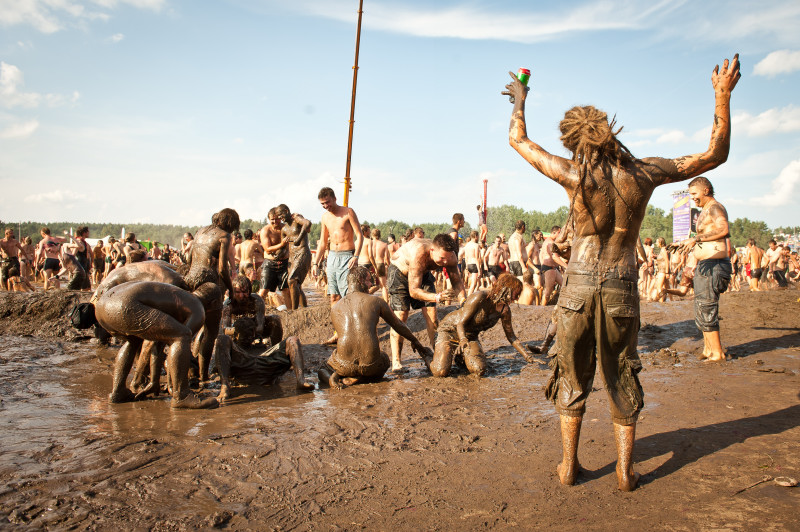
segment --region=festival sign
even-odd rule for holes
[[[672,238],[673,242],[679,242],[688,238],[692,229],[692,216],[691,199],[688,190],[677,191],[672,194],[673,200],[673,234]]]

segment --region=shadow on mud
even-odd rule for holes
[[[640,486],[676,472],[683,467],[711,454],[753,437],[778,434],[800,426],[800,405],[794,405],[768,414],[712,424],[700,427],[683,429],[650,435],[635,441],[634,462],[641,462],[670,453],[673,454],[666,462],[650,472],[642,472]],[[616,461],[597,470],[587,471],[586,477],[592,479],[598,478],[615,472]],[[682,442],[676,445],[676,441]]]
[[[763,354],[767,352],[776,350],[796,347],[800,347],[800,333],[793,333],[777,337],[760,339],[754,340],[740,344],[728,346],[728,349],[735,353],[736,357],[742,357],[754,354]],[[780,330],[797,330],[795,329],[785,328]],[[761,329],[757,327],[753,329]]]

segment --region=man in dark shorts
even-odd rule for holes
[[[446,234],[438,234],[432,241],[424,238],[415,238],[405,244],[397,251],[388,268],[387,281],[391,308],[402,322],[406,322],[410,309],[421,309],[425,319],[431,346],[435,344],[435,335],[438,324],[436,313],[436,305],[442,300],[453,300],[457,296],[460,304],[466,296],[463,283],[457,268],[457,255],[458,249],[453,239]],[[400,358],[403,344],[397,332],[391,331],[390,336],[392,352],[392,372],[398,372],[403,370]],[[453,288],[436,294],[435,280],[431,270],[439,270],[444,267],[448,273]]]
[[[295,335],[282,340],[283,332],[280,318],[274,315],[266,316],[263,299],[252,291],[251,282],[244,276],[239,276],[234,282],[233,298],[224,301],[222,322],[224,329],[215,342],[214,357],[222,385],[218,399],[222,402],[230,397],[230,376],[242,382],[268,386],[273,384],[294,366],[298,390],[310,391],[315,387],[304,378],[304,362],[301,344]],[[253,347],[255,339],[270,339],[270,347],[266,350]]]
[[[503,237],[498,234],[493,244],[486,251],[484,259],[484,264],[490,280],[492,284],[493,284],[503,271],[502,265],[506,263],[506,256],[503,244]]]
[[[6,229],[4,238],[0,242],[0,262],[2,266],[0,270],[0,282],[3,290],[12,290],[10,279],[21,275],[21,269],[18,257],[18,252],[24,251],[21,244],[15,239],[15,235],[13,229]]]
[[[381,351],[377,331],[377,326],[381,318],[395,331],[411,342],[413,348],[428,365],[432,357],[430,349],[424,347],[407,327],[392,311],[387,303],[382,299],[368,295],[373,284],[372,277],[365,268],[358,266],[348,273],[348,294],[331,307],[331,318],[338,337],[337,346],[329,359],[318,371],[320,383],[339,389],[347,385],[380,380],[391,365],[388,355]]]
[[[42,239],[38,244],[35,261],[37,266],[41,264],[41,269],[44,273],[44,290],[49,289],[50,279],[56,275],[61,268],[59,260],[60,250],[61,245],[66,239],[52,236],[49,227],[41,227],[40,232]]]
[[[269,293],[281,293],[283,304],[288,305],[290,296],[288,286],[289,252],[290,236],[284,235],[282,231],[284,224],[277,207],[273,207],[268,213],[269,224],[263,227],[260,233],[262,245],[264,249],[264,260],[262,267],[261,287],[259,294],[266,301]]]
[[[574,485],[579,471],[577,453],[582,417],[596,367],[599,363],[609,395],[618,458],[616,470],[619,489],[626,491],[634,490],[639,481],[632,464],[636,422],[644,401],[637,374],[642,367],[636,351],[639,323],[638,274],[636,243],[649,198],[658,185],[686,180],[718,166],[726,160],[730,149],[730,95],[740,77],[738,54],[731,64],[726,59],[721,70],[715,67],[712,78],[716,101],[710,144],[707,152],[673,159],[653,158],[636,159],[616,137],[615,121],[608,122],[607,114],[591,106],[575,107],[567,111],[560,125],[562,143],[572,154],[572,160],[552,155],[528,138],[524,111],[528,88],[513,75],[503,94],[513,96],[514,104],[509,132],[510,145],[538,171],[562,186],[568,194],[573,232],[571,255],[558,305],[558,329],[554,373],[547,387],[547,397],[553,401],[560,415],[563,458],[557,469],[561,484]]]
[[[509,239],[508,245],[509,249],[509,265],[511,273],[521,281],[525,270],[527,261],[526,246],[524,239],[524,234],[526,230],[526,223],[522,220],[518,220],[515,225],[515,230]]]

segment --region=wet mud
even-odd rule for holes
[[[51,302],[39,298],[22,312],[20,295],[0,293],[0,528],[187,530],[212,527],[269,530],[553,528],[624,529],[661,527],[677,530],[747,528],[796,530],[800,490],[766,482],[737,493],[766,475],[800,477],[800,291],[792,291],[725,294],[721,304],[721,336],[733,360],[720,364],[701,363],[702,338],[694,326],[692,301],[643,304],[639,346],[646,403],[636,433],[635,468],[642,475],[640,488],[628,494],[616,490],[614,441],[603,384],[598,376],[588,402],[579,451],[582,472],[575,487],[561,487],[554,471],[561,455],[558,416],[542,394],[550,372],[544,357],[527,365],[508,343],[500,325],[480,336],[490,365],[487,376],[479,379],[456,367],[449,378],[433,379],[406,345],[403,361],[409,372],[372,384],[298,394],[291,371],[272,387],[233,386],[234,399],[212,411],[174,411],[167,396],[114,406],[107,401],[116,349],[71,336],[56,309],[72,307],[62,292]],[[329,308],[324,304],[281,314],[286,334],[297,334],[304,345],[307,376],[312,380],[333,349],[319,345],[330,335]],[[523,343],[541,341],[553,308],[512,306],[514,328]],[[417,311],[409,318],[409,328],[427,345],[424,321]],[[388,328],[379,326],[380,346],[388,353]],[[218,393],[213,383],[200,394]],[[31,323],[45,315],[50,323]]]

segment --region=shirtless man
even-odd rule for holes
[[[626,491],[634,489],[638,481],[632,462],[637,416],[643,405],[643,393],[636,374],[641,367],[636,351],[639,323],[637,280],[636,241],[651,193],[658,185],[690,179],[723,163],[727,158],[730,146],[730,96],[740,77],[738,54],[731,63],[726,60],[721,69],[715,68],[712,75],[716,103],[710,143],[707,152],[671,160],[659,158],[636,159],[617,139],[613,119],[610,124],[606,114],[591,106],[570,108],[560,126],[562,143],[574,155],[571,160],[552,155],[527,137],[524,108],[528,89],[511,73],[512,82],[506,86],[505,95],[512,95],[515,101],[509,135],[510,144],[538,171],[563,186],[570,198],[570,212],[575,224],[571,256],[564,290],[559,300],[556,367],[547,388],[547,397],[553,400],[561,417],[563,459],[557,469],[561,483],[574,485],[579,469],[577,451],[585,400],[590,390],[595,365],[600,366],[609,395],[618,457],[616,470],[619,489]]]
[[[469,240],[466,244],[464,250],[464,254],[466,266],[466,274],[468,281],[467,297],[477,290],[479,283],[481,258],[480,257],[480,247],[478,243],[479,237],[478,231],[471,231]]]
[[[131,263],[131,253],[141,250],[146,250],[136,239],[135,233],[128,233],[125,238],[125,243],[123,247],[123,251],[125,258],[125,263]]]
[[[463,213],[455,213],[452,218],[453,224],[448,234],[455,241],[457,246],[459,245],[462,239],[460,231],[465,225],[465,219]]]
[[[117,356],[111,393],[108,400],[112,403],[133,401],[136,397],[125,385],[135,354],[141,350],[143,341],[168,343],[169,354],[167,358],[172,394],[172,408],[210,408],[218,405],[217,399],[211,398],[202,401],[189,390],[188,374],[190,363],[192,338],[203,325],[205,316],[202,303],[197,297],[181,289],[168,284],[142,281],[121,284],[105,292],[97,301],[95,308],[96,320],[104,329],[124,342]]]
[[[494,243],[486,251],[484,258],[484,265],[487,272],[491,284],[494,284],[496,280],[503,271],[501,266],[505,264],[506,260],[506,255],[503,247],[502,236],[498,235],[495,239]]]
[[[22,252],[24,251],[22,246],[16,239],[13,229],[5,229],[5,237],[0,242],[0,262],[2,266],[0,269],[0,284],[2,284],[2,290],[6,290],[11,291],[13,288],[10,281],[11,277],[17,277],[21,275],[21,267],[18,256]]]
[[[35,256],[35,247],[33,246],[31,237],[27,236],[22,241],[22,250],[17,252],[21,267],[20,275],[23,286],[31,291],[35,290],[30,283],[31,280],[35,280],[34,276]]]
[[[309,391],[315,387],[305,379],[302,346],[296,336],[291,336],[283,340],[283,330],[280,318],[276,315],[266,316],[264,301],[259,295],[253,294],[250,281],[242,274],[234,282],[233,298],[227,299],[224,304],[222,321],[223,329],[217,338],[214,349],[214,356],[221,381],[221,389],[218,399],[222,402],[230,397],[230,375],[242,381],[267,386],[274,384],[281,376],[294,367],[298,390]],[[255,339],[269,338],[270,346],[266,351],[262,348],[255,351],[252,345]]]
[[[754,239],[750,237],[746,246],[747,250],[744,259],[744,263],[750,265],[750,278],[748,282],[750,287],[751,291],[761,291],[759,284],[762,272],[761,266],[764,254],[764,250],[758,247]]]
[[[396,240],[395,234],[389,234],[387,238],[387,242],[389,257],[391,258],[394,254],[400,248],[400,244]]]
[[[779,288],[787,288],[788,284],[785,277],[785,271],[786,265],[783,252],[784,248],[773,239],[768,242],[769,248],[766,252],[769,261],[768,266],[769,270],[773,277],[773,281],[777,282]]]
[[[207,381],[209,377],[208,371],[215,340],[218,336],[225,290],[233,293],[231,273],[231,266],[233,262],[233,246],[231,233],[239,228],[240,223],[238,214],[234,209],[226,208],[212,216],[212,225],[201,228],[196,232],[191,249],[189,271],[184,278],[193,294],[199,298],[205,311],[205,322],[203,332],[196,346],[200,381]]]
[[[457,268],[457,248],[455,242],[447,234],[439,234],[432,240],[421,238],[412,240],[401,247],[389,264],[387,280],[390,298],[390,306],[400,320],[406,323],[410,309],[422,309],[431,346],[435,344],[435,335],[438,324],[436,313],[436,305],[442,300],[452,300],[458,298],[459,305],[465,298],[465,292],[462,280]],[[391,331],[390,336],[392,355],[392,372],[399,372],[403,370],[400,358],[403,345],[402,339],[396,331]],[[436,293],[435,282],[431,271],[440,270],[445,267],[454,288]]]
[[[539,294],[533,282],[533,272],[528,268],[523,275],[522,281],[523,285],[522,291],[517,301],[518,305],[538,305]]]
[[[639,288],[640,297],[647,299],[649,299],[649,291],[651,284],[654,269],[653,256],[653,243],[652,238],[648,237],[644,239],[643,247],[644,249],[644,254],[642,258],[642,263],[640,267]]]
[[[693,179],[689,184],[689,192],[692,199],[702,210],[697,218],[697,235],[681,243],[683,249],[692,252],[698,262],[694,275],[695,309],[695,322],[699,330],[703,333],[704,345],[703,357],[710,361],[725,361],[726,357],[721,344],[719,329],[719,296],[726,291],[731,278],[732,271],[727,240],[729,233],[727,210],[715,199],[713,186],[707,178],[701,176]]]
[[[480,233],[479,237],[479,241],[485,243],[487,238],[488,230],[486,215],[486,212],[480,204],[476,206],[478,213],[478,226]]]
[[[328,187],[323,187],[317,196],[324,211],[321,220],[321,236],[312,271],[315,276],[327,249],[327,276],[328,288],[327,292],[331,297],[331,303],[334,303],[347,294],[347,275],[350,269],[357,265],[357,259],[360,255],[363,242],[363,237],[357,215],[352,208],[338,205],[334,191]]]
[[[269,293],[281,293],[283,304],[288,304],[289,296],[288,279],[289,257],[289,236],[284,236],[282,232],[284,222],[278,211],[277,207],[273,207],[268,213],[269,224],[265,225],[260,232],[260,240],[263,246],[265,259],[262,268],[261,288],[259,294],[266,301]]]
[[[37,266],[41,264],[41,268],[44,273],[44,291],[48,290],[50,281],[60,269],[59,257],[61,244],[65,242],[64,238],[52,236],[49,228],[43,227],[40,231],[42,238],[38,245],[35,259]]]
[[[372,278],[365,268],[360,266],[350,270],[348,277],[348,294],[331,308],[331,319],[338,336],[337,346],[331,356],[318,372],[320,383],[338,389],[355,384],[380,380],[391,365],[389,357],[381,351],[377,331],[377,326],[381,318],[391,327],[392,331],[409,340],[414,349],[428,365],[433,355],[429,348],[424,347],[403,322],[392,311],[387,303],[379,298],[369,296]]]
[[[94,247],[91,249],[92,259],[92,278],[95,286],[99,285],[102,280],[105,269],[105,256],[103,251],[104,247],[103,240],[98,240]]]
[[[506,271],[497,280],[490,292],[478,291],[466,298],[462,307],[446,316],[438,328],[433,361],[429,365],[430,372],[436,377],[446,377],[450,372],[454,358],[462,357],[468,371],[473,375],[482,376],[486,373],[486,357],[479,341],[479,334],[491,328],[500,320],[508,341],[527,362],[534,361],[517,338],[513,331],[510,303],[518,299],[522,290],[522,282]]]
[[[563,285],[563,277],[558,267],[567,268],[567,264],[554,248],[554,244],[559,235],[561,230],[561,226],[552,226],[550,235],[544,239],[540,250],[540,269],[544,278],[544,289],[540,303],[542,305],[547,305],[556,287]]]
[[[252,266],[255,267],[256,261],[255,253],[261,247],[257,240],[253,238],[254,234],[251,229],[246,229],[243,234],[243,240],[239,247],[240,262],[239,263],[239,273],[244,274],[248,266]]]
[[[662,237],[657,237],[656,244],[659,248],[659,253],[653,258],[654,266],[654,273],[651,291],[648,295],[648,299],[652,301],[665,301],[665,294],[666,282],[669,272],[669,254],[666,247],[666,240]]]
[[[184,264],[189,264],[191,255],[191,250],[193,243],[193,236],[190,232],[186,232],[183,236],[181,241],[181,245],[180,256]]]
[[[377,276],[383,299],[388,303],[388,290],[386,284],[387,265],[390,261],[389,250],[389,246],[381,240],[381,232],[379,228],[374,228],[371,233],[374,254],[377,271]]]
[[[373,277],[372,287],[376,288],[377,283],[375,278],[377,271],[377,267],[374,254],[373,244],[371,238],[371,230],[369,224],[362,224],[361,228],[364,244],[363,244],[358,257],[358,266],[364,267]]]
[[[532,271],[533,284],[536,288],[538,292],[537,305],[543,291],[543,282],[540,265],[541,263],[540,257],[541,245],[544,240],[544,237],[540,229],[536,228],[531,233],[531,240],[526,248],[526,255],[528,259],[525,266]]]
[[[104,246],[103,251],[105,263],[105,267],[103,275],[103,278],[107,277],[114,268],[116,264],[116,258],[119,252],[119,251],[115,237],[110,237]]]
[[[511,273],[521,281],[525,270],[528,257],[527,258],[526,244],[524,240],[524,234],[526,230],[526,223],[522,220],[518,220],[515,225],[515,231],[508,240],[509,254],[509,265]]]
[[[288,284],[289,298],[286,306],[291,310],[307,306],[306,298],[302,290],[302,285],[308,275],[312,261],[310,248],[308,240],[308,233],[312,224],[300,214],[292,213],[284,203],[278,206],[277,211],[284,223],[282,230],[282,235],[289,238],[289,255],[290,265],[288,273]]]

